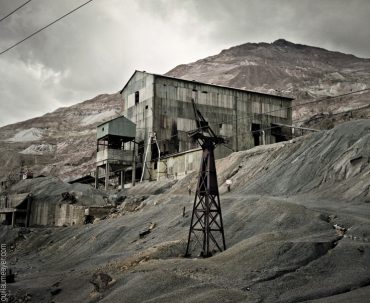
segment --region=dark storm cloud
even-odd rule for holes
[[[370,57],[370,0],[355,0],[351,1],[341,0],[323,0],[319,1],[305,0],[232,0],[228,1],[222,0],[191,0],[179,2],[168,0],[155,1],[141,0],[142,9],[151,10],[163,19],[168,18],[175,11],[180,9],[186,10],[190,18],[197,20],[199,29],[208,28],[208,39],[213,43],[232,45],[236,43],[255,42],[271,42],[277,39],[282,38],[298,43],[305,43],[351,53],[364,57]],[[190,34],[196,35],[196,31]]]
[[[247,42],[271,42],[279,38],[284,38],[293,42],[313,45],[354,54],[363,57],[370,57],[369,21],[370,1],[361,0],[347,1],[342,0],[302,1],[194,0],[96,0],[12,50],[0,56],[0,102],[1,108],[0,125],[35,116],[59,107],[82,101],[99,93],[117,92],[135,69],[164,73],[178,64],[185,63],[218,53],[222,49]],[[82,0],[50,1],[32,1],[11,17],[0,23],[0,51],[86,1]],[[22,4],[23,0],[0,0],[0,17]]]

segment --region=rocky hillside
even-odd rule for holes
[[[326,129],[344,121],[370,117],[370,91],[341,97],[307,105],[298,105],[304,102],[370,88],[370,59],[362,59],[354,56],[303,45],[296,44],[282,40],[278,40],[273,43],[249,43],[227,49],[218,54],[187,65],[180,65],[170,71],[167,75],[276,94],[288,95],[297,99],[294,109],[295,123],[315,128]],[[122,103],[119,94],[97,96],[92,99],[70,107],[62,108],[43,116],[0,128],[0,160],[5,169],[0,170],[0,179],[19,170],[22,163],[37,174],[58,176],[65,180],[72,179],[89,172],[93,167],[95,147],[95,129],[97,124],[119,115],[122,111]]]
[[[91,171],[94,165],[96,146],[96,125],[119,115],[122,111],[122,104],[119,93],[109,95],[100,95],[92,99],[70,107],[60,108],[55,111],[36,118],[3,127],[0,130],[0,161],[5,169],[0,170],[0,178],[4,178],[10,173],[16,174],[23,163],[23,168],[28,168],[37,174],[57,176],[66,180],[80,176]]]
[[[187,303],[194,302],[296,303],[300,302],[323,303],[367,303],[370,293],[370,161],[370,119],[345,123],[330,130],[316,133],[290,141],[256,147],[247,151],[240,151],[217,161],[223,219],[225,230],[227,250],[205,259],[196,257],[184,258],[193,199],[187,192],[187,185],[195,187],[197,176],[195,172],[180,180],[138,183],[135,187],[118,192],[117,196],[124,197],[108,218],[88,225],[23,229],[0,226],[0,241],[9,245],[7,260],[16,275],[14,283],[8,285],[12,296],[10,302],[110,302],[182,302]],[[35,193],[35,199],[41,194],[34,181],[27,190]],[[225,178],[233,180],[231,192],[226,191]],[[141,231],[150,229],[148,233],[140,236]],[[57,197],[50,195],[50,203]]]

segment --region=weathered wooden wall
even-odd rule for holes
[[[261,129],[265,130],[265,144],[276,143],[276,137],[271,134],[271,126],[276,123],[291,125],[292,121],[291,100],[287,98],[254,92],[173,78],[159,75],[155,75],[137,71],[128,82],[122,92],[125,111],[125,116],[136,124],[136,142],[144,141],[146,146],[148,136],[150,132],[156,132],[162,156],[190,150],[198,147],[196,143],[190,141],[187,132],[196,128],[192,103],[193,98],[197,106],[216,134],[225,137],[228,148],[221,146],[217,148],[215,154],[217,159],[223,157],[234,151],[244,150],[253,147],[255,143],[252,132],[252,124],[258,124]],[[138,103],[135,102],[135,92],[139,92],[140,99]],[[149,150],[147,161],[152,159],[151,150]],[[153,172],[153,176],[157,173]]]

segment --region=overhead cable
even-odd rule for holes
[[[1,22],[7,18],[9,17],[20,9],[27,4],[33,0],[28,0],[28,1],[22,4],[22,5],[18,7],[7,15],[0,19],[0,23]]]
[[[94,0],[90,0],[70,11],[69,12],[50,23],[36,31],[30,35],[20,41],[16,43],[4,50],[0,52],[0,56],[1,55],[5,53],[14,48],[25,41],[39,33],[64,18],[81,8],[89,3],[93,1]]]

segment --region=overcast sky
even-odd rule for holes
[[[272,42],[280,38],[299,43],[317,46],[370,58],[370,0],[364,0],[216,0],[94,0],[79,10],[8,52],[0,55],[0,126],[38,116],[62,106],[68,106],[85,100],[102,93],[113,93],[121,89],[135,69],[158,73],[164,73],[179,64],[188,63],[219,52],[223,49],[248,42]],[[40,28],[85,2],[86,0],[33,0],[14,14],[0,23],[0,52]],[[0,0],[0,19],[19,6],[27,0]]]

